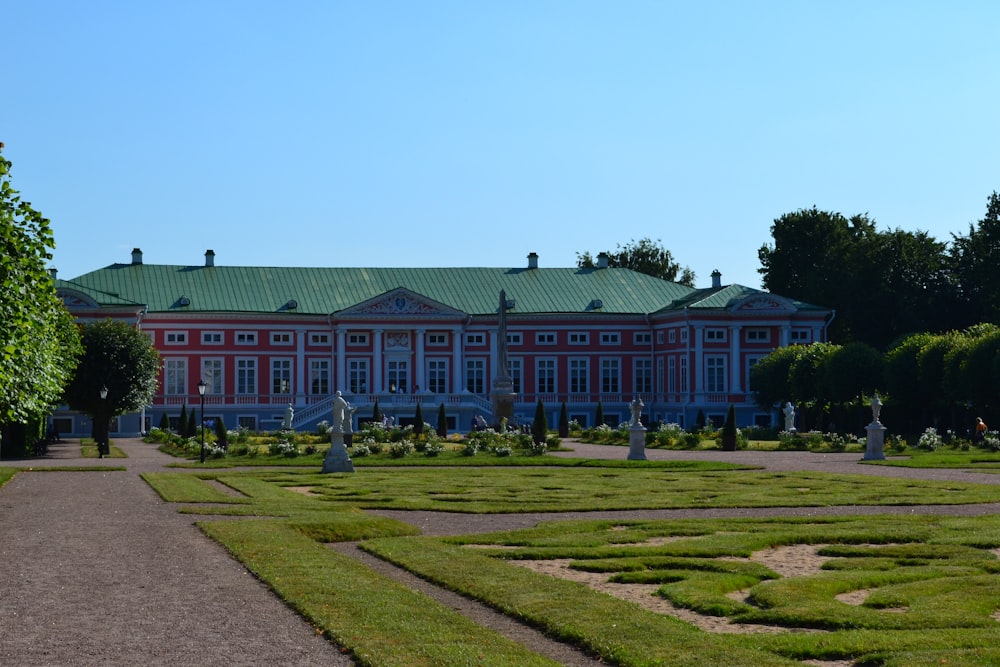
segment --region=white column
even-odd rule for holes
[[[334,391],[345,391],[347,386],[346,379],[346,355],[345,351],[346,343],[346,333],[344,329],[338,328],[336,331],[335,358],[334,365],[336,370]]]
[[[742,375],[741,370],[741,325],[732,325],[729,330],[730,340],[730,372],[729,393],[742,393],[741,384]]]
[[[779,347],[786,347],[790,344],[791,330],[790,325],[780,326],[779,333],[780,338],[779,341]]]
[[[294,393],[295,397],[304,402],[304,398],[307,373],[305,355],[305,346],[308,334],[307,330],[299,329],[296,332],[296,372]]]
[[[454,330],[453,341],[453,384],[452,391],[456,393],[464,390],[464,383],[462,382],[463,372],[463,363],[464,327],[459,327]]]
[[[415,332],[416,338],[414,380],[415,387],[419,387],[420,391],[426,391],[427,387],[425,379],[425,353],[424,348],[426,331],[418,328]]]
[[[384,391],[383,382],[384,382],[382,357],[383,349],[383,329],[377,329],[373,331],[373,367],[371,370],[371,382],[373,391],[377,393]]]
[[[689,372],[693,374],[694,384],[694,392],[700,401],[704,390],[704,360],[703,349],[704,327],[701,325],[696,325],[692,327],[691,335],[694,337],[694,357],[692,361],[693,368]]]

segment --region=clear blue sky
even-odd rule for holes
[[[219,265],[332,266],[525,266],[528,252],[538,252],[540,267],[574,267],[577,253],[609,250],[644,237],[657,239],[707,287],[713,268],[723,271],[723,282],[759,287],[757,249],[770,238],[773,219],[806,207],[874,217],[880,229],[922,230],[945,242],[984,215],[989,193],[1000,189],[1000,3],[989,1],[702,2],[549,0],[363,1],[62,1],[6,2],[0,20],[3,65],[0,134],[16,188],[52,221],[57,243],[53,264],[64,279],[129,258],[132,247],[142,247],[147,263],[197,265],[211,247]]]

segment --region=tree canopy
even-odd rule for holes
[[[76,374],[66,389],[64,400],[73,409],[95,416],[106,410],[105,415],[111,416],[139,410],[150,403],[156,387],[160,362],[159,355],[146,334],[124,322],[108,319],[83,326],[81,333],[83,351]],[[102,400],[99,393],[102,387],[108,388],[107,398]]]
[[[689,268],[680,266],[674,259],[670,251],[664,248],[660,239],[654,241],[648,238],[643,238],[638,241],[632,240],[624,246],[617,245],[615,251],[604,251],[608,258],[608,267],[626,268],[634,271],[691,287],[694,287],[695,273]],[[587,251],[582,254],[577,253],[577,265],[581,268],[593,268],[597,266],[595,258]]]
[[[49,221],[36,210],[12,187],[10,174],[12,163],[0,155],[0,423],[24,422],[46,412],[59,397],[74,368],[79,348],[77,333],[70,316],[57,296],[52,279],[45,266],[55,245]]]

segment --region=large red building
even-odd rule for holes
[[[201,403],[197,385],[206,382],[205,418],[222,419],[228,428],[276,429],[291,404],[297,430],[309,429],[330,416],[332,392],[339,390],[357,409],[355,419],[370,416],[377,400],[381,411],[403,423],[413,419],[418,401],[426,421],[433,422],[442,403],[452,430],[468,430],[477,413],[492,422],[491,388],[497,373],[500,292],[505,292],[506,354],[515,394],[514,421],[531,421],[541,400],[553,425],[564,402],[571,420],[592,426],[599,404],[608,424],[628,420],[630,400],[640,397],[648,420],[692,425],[699,411],[720,423],[732,403],[740,425],[771,423],[773,413],[756,405],[748,375],[753,364],[776,347],[825,340],[831,310],[739,285],[723,285],[717,271],[709,288],[695,289],[608,265],[603,255],[595,268],[541,268],[534,252],[525,266],[510,268],[306,268],[216,266],[214,251],[206,251],[204,264],[189,266],[144,264],[142,251],[135,249],[130,264],[114,264],[56,284],[59,295],[81,322],[110,317],[127,321],[146,333],[162,357],[162,375],[154,400],[142,413],[119,417],[113,429],[122,434],[136,434]],[[61,410],[54,425],[64,434],[90,433],[87,417]]]

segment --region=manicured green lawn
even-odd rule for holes
[[[1000,665],[1000,557],[1000,517],[892,516],[636,521],[550,521],[528,530],[450,538],[419,538],[411,525],[363,513],[366,508],[425,509],[475,513],[697,507],[725,508],[886,504],[940,504],[1000,502],[1000,486],[927,482],[863,476],[606,466],[574,467],[361,467],[356,473],[321,475],[312,470],[211,470],[143,475],[165,500],[182,504],[181,511],[254,517],[246,520],[202,521],[200,526],[362,665],[543,665],[552,663],[338,553],[323,543],[361,540],[361,547],[441,585],[483,602],[617,665],[791,665],[803,660],[857,660],[872,665]],[[554,577],[515,564],[531,560],[568,562],[567,572],[596,574],[616,586],[644,586],[653,595],[705,618],[725,618],[742,632],[721,634],[592,589],[577,581]],[[751,557],[789,547],[812,550],[820,565],[804,574],[785,575]],[[849,603],[837,596],[858,595]]]
[[[924,451],[912,449],[908,449],[901,455],[889,452],[885,461],[871,461],[865,462],[870,464],[902,467],[923,468],[963,468],[974,469],[980,472],[1000,472],[1000,453],[987,452],[979,449],[960,450],[952,449],[944,449],[932,451]]]

